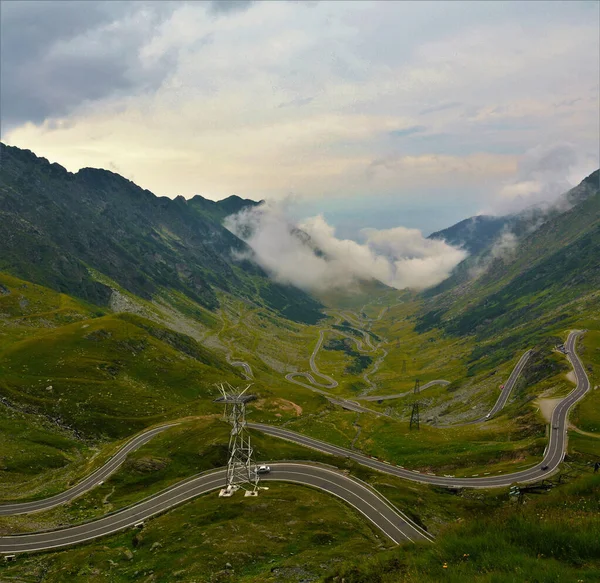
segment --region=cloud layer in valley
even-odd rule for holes
[[[392,287],[421,289],[437,284],[447,277],[452,269],[468,255],[465,251],[451,246],[443,241],[426,239],[419,230],[400,227],[385,230],[363,229],[363,243],[336,237],[334,228],[320,215],[307,219],[296,227],[287,217],[283,205],[266,204],[243,211],[226,219],[225,225],[235,234],[245,240],[253,251],[252,259],[261,266],[277,281],[294,285],[310,291],[323,291],[331,289],[349,289],[360,280],[376,279]]]

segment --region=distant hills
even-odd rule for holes
[[[225,293],[274,311],[292,320],[314,324],[322,316],[320,303],[299,289],[274,282],[255,262],[239,258],[252,253],[245,243],[222,226],[221,221],[227,215],[258,203],[235,196],[216,202],[197,196],[191,199],[159,197],[117,174],[106,170],[86,168],[72,174],[58,164],[53,164],[29,151],[0,144],[0,219],[3,235],[0,239],[0,270],[101,306],[109,305],[113,290],[104,277],[141,298],[150,299],[161,290],[174,290],[212,311],[219,306],[219,293]]]

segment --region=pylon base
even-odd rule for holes
[[[219,497],[230,497],[234,494],[235,490],[236,489],[230,488],[222,488],[219,493]]]

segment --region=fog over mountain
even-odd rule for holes
[[[362,229],[362,242],[337,238],[333,227],[320,215],[309,218],[295,226],[286,216],[285,205],[268,204],[243,210],[225,219],[225,226],[249,245],[254,253],[252,258],[278,281],[282,283],[290,283],[306,290],[322,291],[330,289],[347,288],[359,280],[374,278],[392,287],[422,289],[439,283],[447,277],[455,266],[467,256],[467,252],[442,240],[432,240],[425,238],[419,230],[402,227],[381,230],[373,229]],[[296,227],[309,236],[305,238],[299,234]]]

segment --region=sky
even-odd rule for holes
[[[395,241],[397,227],[430,233],[477,213],[508,213],[554,197],[599,167],[600,4],[596,2],[496,2],[254,1],[186,2],[2,1],[0,5],[0,125],[2,142],[29,149],[73,171],[92,165],[117,172],[159,195],[192,197],[196,193],[215,200],[233,195],[283,204],[292,217],[314,227],[318,215],[341,237],[376,243],[373,229],[386,230]]]

